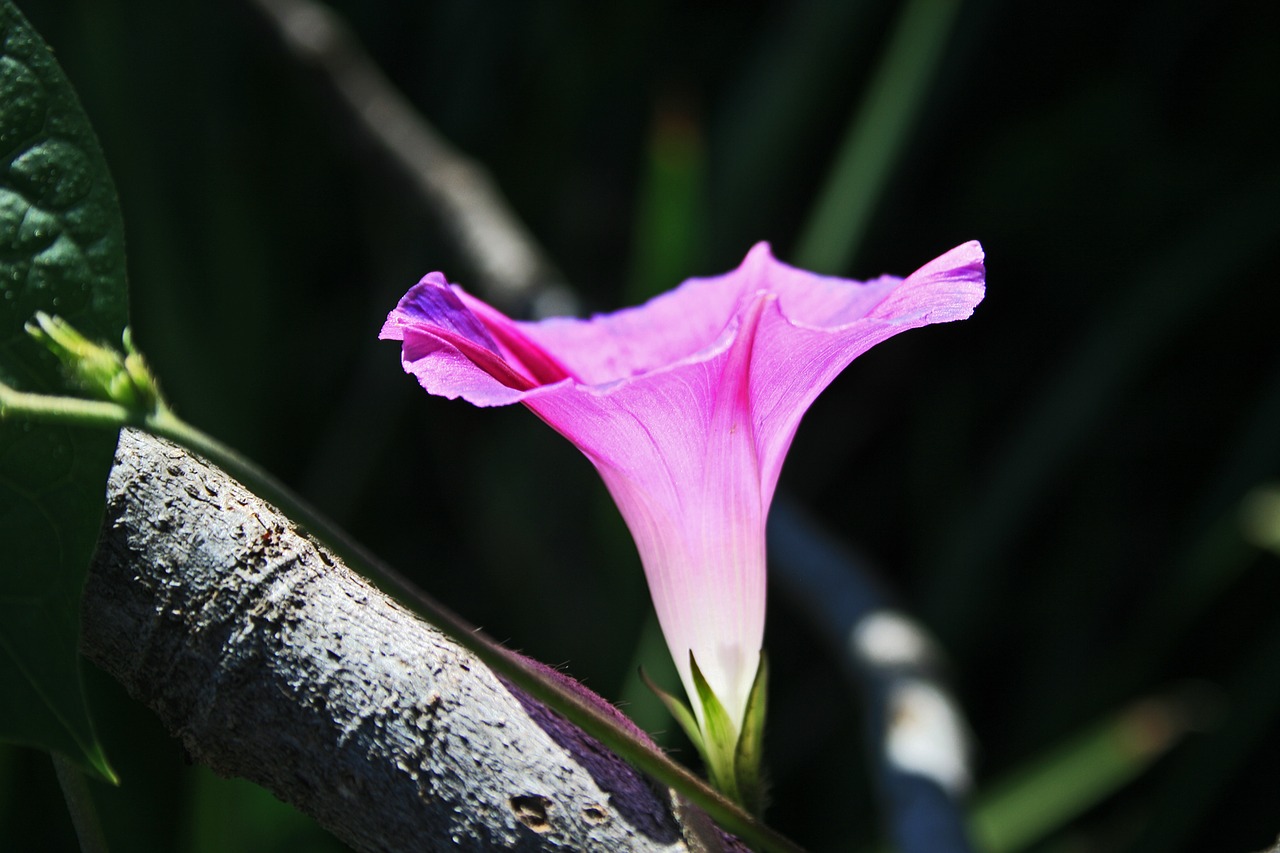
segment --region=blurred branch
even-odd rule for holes
[[[222,472],[170,443],[133,430],[123,430],[108,488],[108,512],[83,602],[83,651],[157,714],[193,758],[223,775],[249,778],[312,816],[357,850],[538,849],[682,850],[721,839],[703,816],[672,805],[669,795],[557,715],[502,681],[467,651],[393,602],[292,527],[287,519]]]
[[[871,571],[781,495],[771,511],[768,530],[771,572],[784,591],[815,618],[817,628],[835,650],[865,703],[868,735],[876,761],[876,780],[886,807],[890,834],[901,853],[965,853],[974,849],[968,835],[961,799],[970,782],[967,731],[959,707],[940,677],[941,656],[923,627],[891,608],[886,596],[870,582]]]
[[[974,805],[971,825],[984,853],[1015,853],[1037,848],[1048,836],[1075,821],[1145,773],[1189,732],[1204,728],[1217,713],[1218,697],[1204,684],[1180,684],[1170,690],[1134,702],[1073,733],[1058,744],[1038,753],[985,789]],[[1126,845],[1126,849],[1145,849]]]
[[[327,8],[310,0],[250,0],[250,4],[270,23],[297,62],[316,71],[327,93],[351,119],[353,125],[404,175],[447,232],[478,277],[479,290],[485,298],[514,314],[572,313],[577,303],[562,283],[561,274],[517,218],[486,171],[452,147],[397,90],[366,53],[341,19]]]

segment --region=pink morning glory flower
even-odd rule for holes
[[[863,283],[812,274],[775,261],[767,244],[756,244],[738,269],[717,277],[692,279],[638,307],[585,319],[557,318],[536,322],[516,322],[432,272],[408,292],[387,319],[380,337],[402,341],[402,364],[429,393],[485,406],[521,403],[576,445],[597,468],[634,536],[662,630],[701,727],[706,725],[690,665],[690,656],[739,730],[760,659],[765,613],[765,520],[784,459],[804,412],[820,392],[859,354],[903,330],[968,317],[984,293],[983,251],[974,241],[948,252],[905,278],[886,276]]]

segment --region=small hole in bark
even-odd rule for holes
[[[598,803],[589,803],[582,808],[582,813],[584,820],[593,825],[600,825],[606,823],[609,819],[609,813],[607,807]]]
[[[509,801],[516,818],[535,832],[540,833],[550,832],[552,828],[549,819],[549,814],[553,804],[548,798],[538,795],[522,795],[511,797]]]

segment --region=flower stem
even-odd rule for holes
[[[132,411],[117,403],[69,397],[54,396],[18,391],[0,382],[0,420],[12,418],[26,421],[112,429],[133,424],[136,419]]]

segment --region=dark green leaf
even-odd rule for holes
[[[117,199],[101,150],[72,88],[43,42],[9,0],[0,0],[0,145],[7,165],[0,177],[0,381],[25,391],[64,393],[70,390],[56,359],[32,341],[22,327],[40,310],[67,318],[92,339],[117,342],[127,321],[123,231]],[[115,438],[110,432],[0,421],[0,674],[0,738],[59,751],[112,779],[94,734],[80,683],[77,649],[79,595],[96,541]]]

